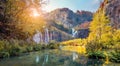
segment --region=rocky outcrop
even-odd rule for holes
[[[76,37],[80,38],[84,39],[82,38],[87,38],[89,34],[90,30],[89,32],[89,29],[82,29],[78,30],[78,36]]]
[[[104,2],[102,3],[100,8],[104,7],[103,8],[105,9],[106,15],[108,15],[110,19],[111,23],[111,27],[112,25],[115,29],[119,29],[120,27],[120,0],[104,0]]]
[[[91,22],[86,22],[84,23],[83,23],[76,27],[77,32],[78,30],[77,37],[78,38],[87,38],[89,34],[90,30],[89,32],[89,26]]]
[[[67,8],[59,8],[61,9],[57,9],[51,12],[46,15],[45,14],[47,21],[48,19],[47,24],[47,25],[51,26],[57,29],[52,32],[56,32],[55,33],[53,36],[57,38],[58,37],[62,39],[58,39],[58,41],[62,41],[71,39],[72,35],[72,30],[74,27],[75,29],[77,25],[79,27],[77,28],[81,28],[77,30],[76,37],[73,38],[86,38],[88,36],[89,32],[88,26],[93,17],[93,13],[92,13],[88,11],[79,11],[79,10],[75,12],[74,12],[71,10]]]
[[[76,13],[71,10],[67,8],[59,8],[61,9],[57,9],[47,14],[47,19],[56,21],[57,23],[62,25],[66,28],[72,28],[78,25],[87,21],[91,21],[93,16],[93,13],[92,13],[88,11],[79,11],[79,9]]]

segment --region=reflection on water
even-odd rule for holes
[[[74,52],[61,51],[57,50],[44,50],[46,51],[39,52],[35,52],[28,54],[30,55],[26,55],[19,57],[15,57],[1,60],[0,62],[0,66],[120,66],[120,64],[116,64],[112,63],[106,65],[103,60],[89,59],[86,57],[82,55],[78,54]]]
[[[36,63],[40,62],[40,60],[39,56],[36,56]]]
[[[78,54],[74,52],[73,53],[73,60],[74,62],[77,58],[78,60]]]
[[[46,65],[44,64],[48,62],[48,55],[45,55],[44,60],[42,66]]]

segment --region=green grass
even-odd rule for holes
[[[36,51],[40,51],[44,49],[56,49],[60,46],[59,45],[55,43],[45,44],[37,44],[33,42],[29,42],[31,43],[21,40],[8,40],[10,41],[4,40],[0,40],[0,58],[5,58],[13,56],[18,56],[22,54],[22,53],[26,53]]]

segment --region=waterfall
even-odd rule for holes
[[[37,43],[38,45],[42,40],[42,33],[38,31],[37,31],[35,35],[33,37],[33,41]]]
[[[52,40],[56,39],[55,38],[55,32],[53,30],[52,35]]]
[[[43,36],[41,32],[37,31],[36,32],[36,33],[33,37],[33,41],[37,43],[38,44],[41,42],[45,42],[47,45],[52,38],[52,34],[50,37],[48,28],[43,29],[46,30],[44,32],[45,34]]]
[[[48,28],[45,28],[45,43],[47,44],[49,41],[49,33]]]
[[[41,42],[43,42],[43,36],[41,32],[40,33]]]
[[[50,40],[52,40],[53,39],[53,35],[51,31],[50,33]]]
[[[74,30],[76,29],[72,28],[72,37],[76,37],[76,35],[78,32]]]

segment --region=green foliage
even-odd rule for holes
[[[97,42],[99,41],[93,41],[89,42],[86,46],[87,52],[88,52],[91,51],[89,52],[100,51],[102,49],[103,45],[104,44]]]
[[[117,51],[112,51],[110,54],[110,61],[118,63],[120,63],[120,51],[116,50]]]
[[[9,52],[11,55],[12,56],[17,56],[21,53],[21,49],[18,47],[14,47],[10,49]]]
[[[103,44],[97,41],[93,41],[89,42],[86,46],[87,51],[86,49],[87,53],[86,53],[89,58],[96,59],[105,59],[106,57],[106,56],[102,50],[103,46]]]
[[[38,3],[43,0],[35,0],[34,2],[34,6],[32,3],[32,8],[31,5],[27,5],[26,3],[21,0],[5,0],[4,2],[2,1],[0,2],[0,6],[4,7],[3,8],[0,12],[1,12],[0,14],[0,18],[3,18],[1,19],[0,19],[0,23],[3,25],[0,25],[0,34],[3,34],[2,38],[5,39],[13,38],[16,39],[25,39],[29,36],[30,36],[34,34],[36,30],[41,30],[45,24],[45,21],[42,17],[34,18],[34,16],[29,16],[35,13],[32,13],[32,12],[31,8],[36,9],[34,10],[39,10],[40,6],[42,3]],[[4,14],[1,14],[2,13]]]
[[[47,48],[52,49],[58,49],[59,48],[59,44],[49,43],[51,44],[47,45]]]
[[[0,40],[0,58],[6,58],[12,56],[18,56],[24,53],[36,51],[39,51],[45,49],[58,49],[59,48],[59,44],[58,43],[53,41],[48,44],[49,45],[45,44],[37,44],[33,42],[28,43],[28,42],[22,40],[18,40],[12,39],[8,41],[6,40]]]
[[[31,44],[24,41],[19,40],[15,40],[13,39],[8,41],[6,40],[0,40],[0,58],[2,58],[12,56],[19,56],[21,54],[26,52],[37,51],[35,46],[33,46],[35,45],[31,43]],[[33,49],[34,48],[36,49]]]
[[[91,31],[88,38],[88,40],[92,45],[94,42],[94,41],[98,43],[96,44],[101,44],[101,47],[105,49],[115,48],[116,44],[118,45],[120,41],[120,35],[119,37],[120,33],[120,30],[117,30],[113,29],[110,23],[110,21],[106,15],[105,14],[104,10],[99,10],[99,11],[95,13],[93,20],[90,25],[90,31]]]
[[[10,55],[10,53],[6,51],[1,51],[0,54],[0,58],[8,58]]]
[[[59,48],[59,44],[57,42],[53,41],[51,41],[47,46],[48,49],[58,49]]]
[[[94,51],[92,52],[88,52],[87,55],[89,58],[96,59],[105,59],[106,57],[103,51]]]
[[[29,46],[26,48],[28,52],[32,52],[33,51],[33,47],[31,46]]]
[[[90,31],[91,31],[88,38],[88,43],[86,44],[87,54],[89,58],[102,59],[103,59],[107,58],[107,56],[109,57],[110,61],[120,63],[120,50],[119,52],[120,48],[120,35],[119,37],[120,33],[120,30],[117,30],[113,28],[112,27],[108,18],[105,14],[106,13],[102,10],[100,10],[96,13],[95,13],[92,23],[90,25]],[[107,53],[107,54],[103,52],[103,50],[107,52],[111,52],[109,53]],[[114,50],[112,52],[108,51],[110,50]]]
[[[33,48],[35,51],[40,51],[42,49],[42,45],[40,44],[35,44]]]
[[[90,25],[90,30],[91,32],[88,38],[89,38],[90,41],[93,40],[99,39],[97,40],[101,39],[106,39],[107,36],[108,38],[110,37],[106,35],[110,35],[108,34],[110,33],[112,28],[111,29],[110,22],[110,21],[107,16],[106,16],[104,11],[100,11],[96,13],[95,14],[93,20]],[[103,38],[103,37],[104,37],[105,38]]]

